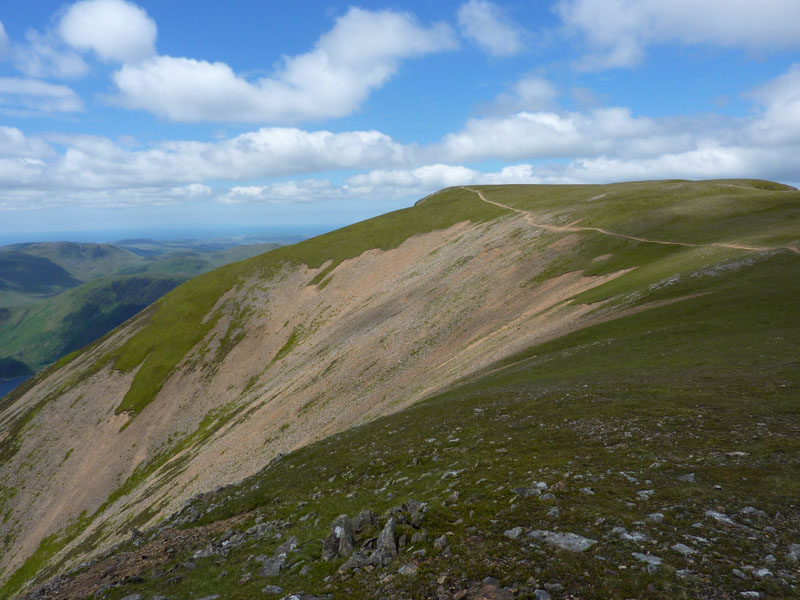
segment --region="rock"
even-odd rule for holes
[[[689,556],[697,552],[693,548],[681,543],[677,543],[673,545],[672,544],[671,549],[685,556]]]
[[[764,567],[760,567],[762,568],[755,569],[753,570],[753,574],[757,577],[762,578],[771,577],[773,574],[770,570]]]
[[[661,513],[651,513],[647,515],[648,520],[652,522],[657,523],[663,522],[665,516]]]
[[[558,507],[553,506],[546,512],[547,516],[551,518],[555,518],[559,517],[560,513],[560,511]]]
[[[124,600],[143,600],[143,596],[140,594],[136,593],[125,596],[121,599]]]
[[[355,545],[355,541],[352,524],[347,515],[343,514],[335,519],[331,525],[331,531],[323,545],[323,560],[329,560],[334,557],[324,558],[335,548],[335,553],[342,557],[349,557],[353,552]]]
[[[414,500],[410,500],[408,504],[408,508],[411,516],[411,525],[415,528],[420,528],[423,520],[425,510],[427,507],[427,503],[420,503]]]
[[[504,532],[504,536],[510,539],[515,540],[519,538],[522,533],[523,528],[518,526]]]
[[[277,555],[277,556],[266,558],[263,563],[259,575],[263,577],[270,577],[277,576],[286,563],[286,555]]]
[[[512,489],[512,492],[523,497],[535,497],[541,495],[541,490],[536,487],[520,487]]]
[[[769,515],[765,512],[754,507],[750,506],[747,506],[739,511],[739,514],[753,517],[762,518],[768,518]]]
[[[555,532],[544,530],[532,530],[528,535],[535,538],[562,549],[574,552],[582,552],[594,545],[598,541],[572,533],[567,533]]]
[[[338,571],[341,573],[346,573],[352,570],[352,569],[364,567],[370,564],[369,556],[362,552],[355,552],[348,560],[339,567]]]
[[[696,478],[694,473],[689,473],[678,476],[677,479],[678,481],[696,483]]]
[[[535,600],[550,600],[551,598],[550,594],[546,591],[542,589],[539,589],[535,590],[534,595]]]
[[[487,584],[480,588],[474,598],[474,600],[514,600],[514,594],[508,589],[497,586],[498,585]]]
[[[676,570],[675,572],[676,576],[682,579],[686,579],[692,576],[693,575],[692,571],[688,570]]]
[[[404,565],[398,570],[398,574],[406,576],[413,576],[417,574],[418,568],[417,564],[410,563],[405,565]]]
[[[279,586],[275,585],[266,585],[261,591],[265,594],[282,594],[284,589]]]
[[[643,490],[637,491],[637,496],[639,500],[643,500],[644,501],[648,500],[652,497],[651,496],[655,494],[655,490],[650,489],[646,490]]]
[[[787,556],[790,561],[795,562],[800,562],[800,544],[790,544],[789,551]]]
[[[376,566],[381,566],[390,563],[397,555],[397,547],[395,537],[396,522],[393,516],[387,522],[380,534],[376,542],[376,547],[369,558],[369,562]]]
[[[412,535],[411,540],[411,544],[413,545],[417,544],[422,543],[426,540],[427,536],[426,532],[423,529],[422,531],[416,532]]]
[[[564,590],[563,585],[559,583],[545,583],[544,586],[545,590],[549,592],[559,592]]]
[[[359,536],[363,533],[365,529],[372,527],[377,527],[378,523],[378,515],[372,511],[364,509],[352,521],[352,530],[355,535]]]
[[[626,541],[630,541],[638,543],[650,540],[646,534],[639,532],[634,532],[630,533],[623,527],[614,527],[611,531],[612,534],[617,535],[622,539]]]
[[[740,596],[747,598],[756,598],[756,599],[761,597],[759,592],[757,591],[744,591],[739,593]]]
[[[718,522],[723,523],[729,525],[737,525],[731,518],[724,514],[713,510],[706,510],[705,515],[712,518]]]
[[[297,546],[298,542],[296,537],[293,536],[281,545],[276,551],[274,556],[265,558],[260,556],[260,561],[263,565],[258,575],[266,577],[277,576],[286,564],[289,552],[293,551]]]
[[[646,563],[649,565],[657,566],[662,565],[663,559],[657,556],[649,554],[645,554],[637,552],[635,552],[631,555],[638,560]]]
[[[554,494],[550,493],[546,493],[540,496],[540,500],[546,501],[555,500],[556,498]]]
[[[448,546],[448,541],[446,536],[442,535],[434,540],[434,548],[440,551],[444,549]]]
[[[742,571],[736,568],[732,569],[732,574],[738,578],[743,580],[748,579],[748,576]]]

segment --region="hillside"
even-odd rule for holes
[[[414,206],[202,275],[180,286],[106,338],[49,369],[4,399],[1,415],[3,590],[9,596],[32,578],[65,570],[126,541],[123,551],[50,588],[56,598],[74,583],[80,591],[118,598],[137,591],[189,598],[212,594],[246,598],[270,585],[341,597],[532,597],[539,592],[567,597],[734,597],[742,590],[778,597],[795,593],[800,521],[790,499],[798,497],[798,296],[800,192],[770,182],[648,182],[599,186],[486,186],[443,190]],[[332,520],[342,512],[354,517],[365,509],[358,538],[380,556],[338,576],[344,558],[319,560]],[[383,514],[394,507],[396,534]]]
[[[38,371],[67,354],[101,337],[178,285],[192,277],[231,262],[251,257],[278,246],[273,243],[245,244],[231,247],[227,239],[213,243],[188,240],[173,243],[141,240],[139,244],[147,244],[148,251],[142,256],[126,248],[110,244],[82,244],[65,242],[21,244],[0,248],[0,291],[0,316],[0,359],[6,368],[0,374],[0,381]]]

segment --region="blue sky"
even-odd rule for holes
[[[98,230],[149,232],[286,226],[333,227],[398,208],[444,186],[481,183],[592,183],[644,179],[750,177],[800,184],[800,2],[793,0],[566,0],[367,2],[358,3],[307,1],[282,5],[264,2],[82,0],[75,2],[5,0],[0,15],[0,238],[69,231],[74,238]]]

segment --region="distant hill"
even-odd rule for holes
[[[140,262],[142,258],[127,250],[111,244],[103,244],[64,242],[41,242],[33,243],[16,244],[11,246],[0,247],[0,261],[6,253],[11,252],[17,257],[24,255],[47,260],[57,265],[70,274],[74,279],[83,282],[100,277],[118,273],[126,267]]]
[[[135,244],[149,248],[147,252],[137,253],[119,245],[63,242],[17,244],[0,248],[0,360],[5,360],[8,367],[0,371],[0,379],[10,379],[36,372],[67,354],[95,340],[122,323],[175,287],[192,277],[228,263],[251,257],[277,247],[275,243],[237,245],[231,240],[183,240],[172,242],[136,239]]]
[[[76,278],[60,265],[46,258],[19,251],[0,251],[0,300],[3,304],[12,305],[27,299],[28,300],[54,295],[66,290],[80,285],[81,280]]]

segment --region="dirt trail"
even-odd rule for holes
[[[527,223],[534,227],[556,232],[575,232],[592,231],[613,237],[648,243],[689,247],[718,247],[751,251],[788,250],[800,256],[800,249],[792,246],[762,247],[730,243],[713,243],[701,244],[671,241],[659,240],[622,234],[595,227],[578,227],[574,225],[577,221],[565,226],[560,226],[535,222],[530,212],[487,199],[479,190],[462,185],[462,189],[476,193],[481,200],[505,209],[524,215]]]

